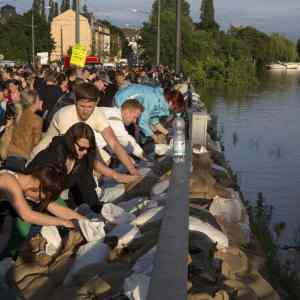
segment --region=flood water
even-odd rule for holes
[[[246,199],[254,202],[257,198],[257,193],[262,192],[268,203],[274,206],[273,223],[286,222],[286,229],[283,236],[283,242],[291,242],[295,236],[295,231],[300,227],[300,72],[294,71],[276,71],[267,73],[264,78],[263,84],[251,94],[247,96],[240,96],[214,97],[210,102],[209,107],[210,113],[218,115],[218,125],[225,147],[225,154],[234,170],[238,175],[240,185]]]

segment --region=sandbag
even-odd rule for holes
[[[108,257],[109,256],[110,248],[105,244],[100,241],[94,241],[96,242],[91,242],[84,245],[80,247],[77,253],[74,264],[65,279],[64,284],[69,283],[72,279],[72,277],[84,267],[91,264],[104,262]]]
[[[138,226],[144,225],[150,222],[154,222],[160,220],[163,216],[163,208],[161,205],[160,207],[154,208],[149,209],[147,210],[130,223],[130,224]]]
[[[154,260],[157,248],[155,247],[154,247],[148,251],[148,252],[138,259],[132,269],[133,272],[134,270],[134,273],[141,273],[145,275],[151,276],[152,271],[153,267]]]
[[[138,211],[150,206],[153,207],[157,206],[157,202],[155,201],[153,201],[147,198],[142,197],[138,197],[131,200],[118,203],[118,206],[122,208],[127,212],[131,213],[135,213]]]
[[[170,185],[170,180],[168,179],[166,179],[162,181],[154,185],[154,186],[151,191],[151,195],[155,196],[158,195],[159,195],[167,191]]]
[[[150,282],[150,277],[140,273],[139,274],[135,273],[133,273],[130,277],[126,278],[124,284],[124,291],[126,296],[131,300],[146,300],[147,295]]]
[[[41,234],[42,236],[47,242],[46,246],[45,251],[47,255],[52,256],[57,253],[58,249],[61,247],[62,241],[61,237],[58,230],[56,226],[43,226],[41,230]]]
[[[86,219],[81,219],[78,221],[80,229],[87,242],[97,241],[99,240],[103,241],[103,238],[104,240],[106,234],[104,230],[105,225],[104,222],[99,221],[99,219],[94,219],[90,220]]]
[[[165,144],[155,144],[155,148],[154,150],[156,155],[161,156],[168,154],[170,151],[170,146]]]
[[[129,224],[119,224],[110,232],[109,233],[107,236],[113,236],[118,237],[118,243],[117,248],[123,248],[130,244],[130,242],[136,238],[142,237],[140,231],[137,226],[136,226]]]
[[[227,237],[224,233],[219,230],[218,230],[208,223],[206,223],[199,219],[190,216],[189,219],[189,230],[192,231],[196,231],[201,232],[207,235],[212,241],[217,243],[217,248],[219,249],[228,248],[229,242]]]
[[[111,203],[108,203],[104,205],[101,211],[102,216],[108,221],[111,223],[116,224],[120,224],[129,223],[135,219],[135,216],[132,214],[127,212],[122,208],[119,206],[115,205]]]

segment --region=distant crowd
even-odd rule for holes
[[[185,107],[184,96],[181,92],[173,88],[177,78],[168,68],[158,67],[147,71],[143,68],[129,69],[127,66],[118,70],[104,70],[100,68],[88,67],[81,69],[73,68],[60,72],[48,66],[40,66],[35,69],[20,66],[0,69],[0,159],[1,163],[0,178],[0,256],[12,251],[11,240],[17,238],[12,236],[14,224],[17,218],[27,223],[37,225],[53,225],[74,228],[74,221],[85,217],[76,212],[77,207],[86,202],[95,213],[100,211],[103,203],[112,202],[124,192],[124,184],[130,184],[141,179],[140,169],[155,157],[155,144],[167,143],[169,136],[168,126],[175,114],[183,112]],[[67,192],[67,205],[58,202],[63,191]]]

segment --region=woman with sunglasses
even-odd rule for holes
[[[7,170],[0,170],[0,254],[5,249],[7,244],[11,238],[12,227],[14,227],[14,235],[19,235],[20,238],[26,238],[21,232],[17,232],[18,230],[22,231],[22,228],[14,224],[13,220],[19,218],[23,222],[30,224],[46,226],[50,225],[61,226],[68,228],[74,228],[74,224],[72,220],[84,218],[80,214],[53,201],[56,200],[63,189],[66,171],[64,166],[60,166],[56,164],[48,164],[31,169],[31,172],[21,173],[17,173]],[[52,214],[45,213],[45,210]]]
[[[94,133],[91,127],[85,123],[79,122],[70,127],[64,135],[54,137],[52,141],[48,147],[37,154],[33,160],[28,164],[27,169],[29,170],[38,165],[41,165],[52,161],[56,161],[65,165],[67,170],[67,179],[66,188],[69,188],[69,195],[76,207],[83,203],[87,203],[93,210],[98,211],[101,209],[101,204],[99,200],[100,194],[100,190],[94,177],[94,169],[97,169],[97,164],[101,163],[96,149],[96,145]],[[133,177],[128,175],[118,173],[102,164],[102,168],[101,169],[103,175],[111,177],[120,182],[126,182],[127,177]],[[104,167],[105,169],[105,174],[103,174]]]

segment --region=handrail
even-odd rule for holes
[[[188,242],[189,232],[188,228],[189,220],[189,178],[191,167],[191,141],[187,140],[187,155],[184,161],[173,163],[172,171],[170,181],[170,187],[168,191],[168,197],[165,209],[165,212],[161,227],[157,249],[147,297],[147,300],[160,300],[164,299],[171,300],[183,300],[187,299],[188,265]],[[192,121],[191,114],[189,112],[189,123]],[[190,131],[192,126],[187,124]]]

